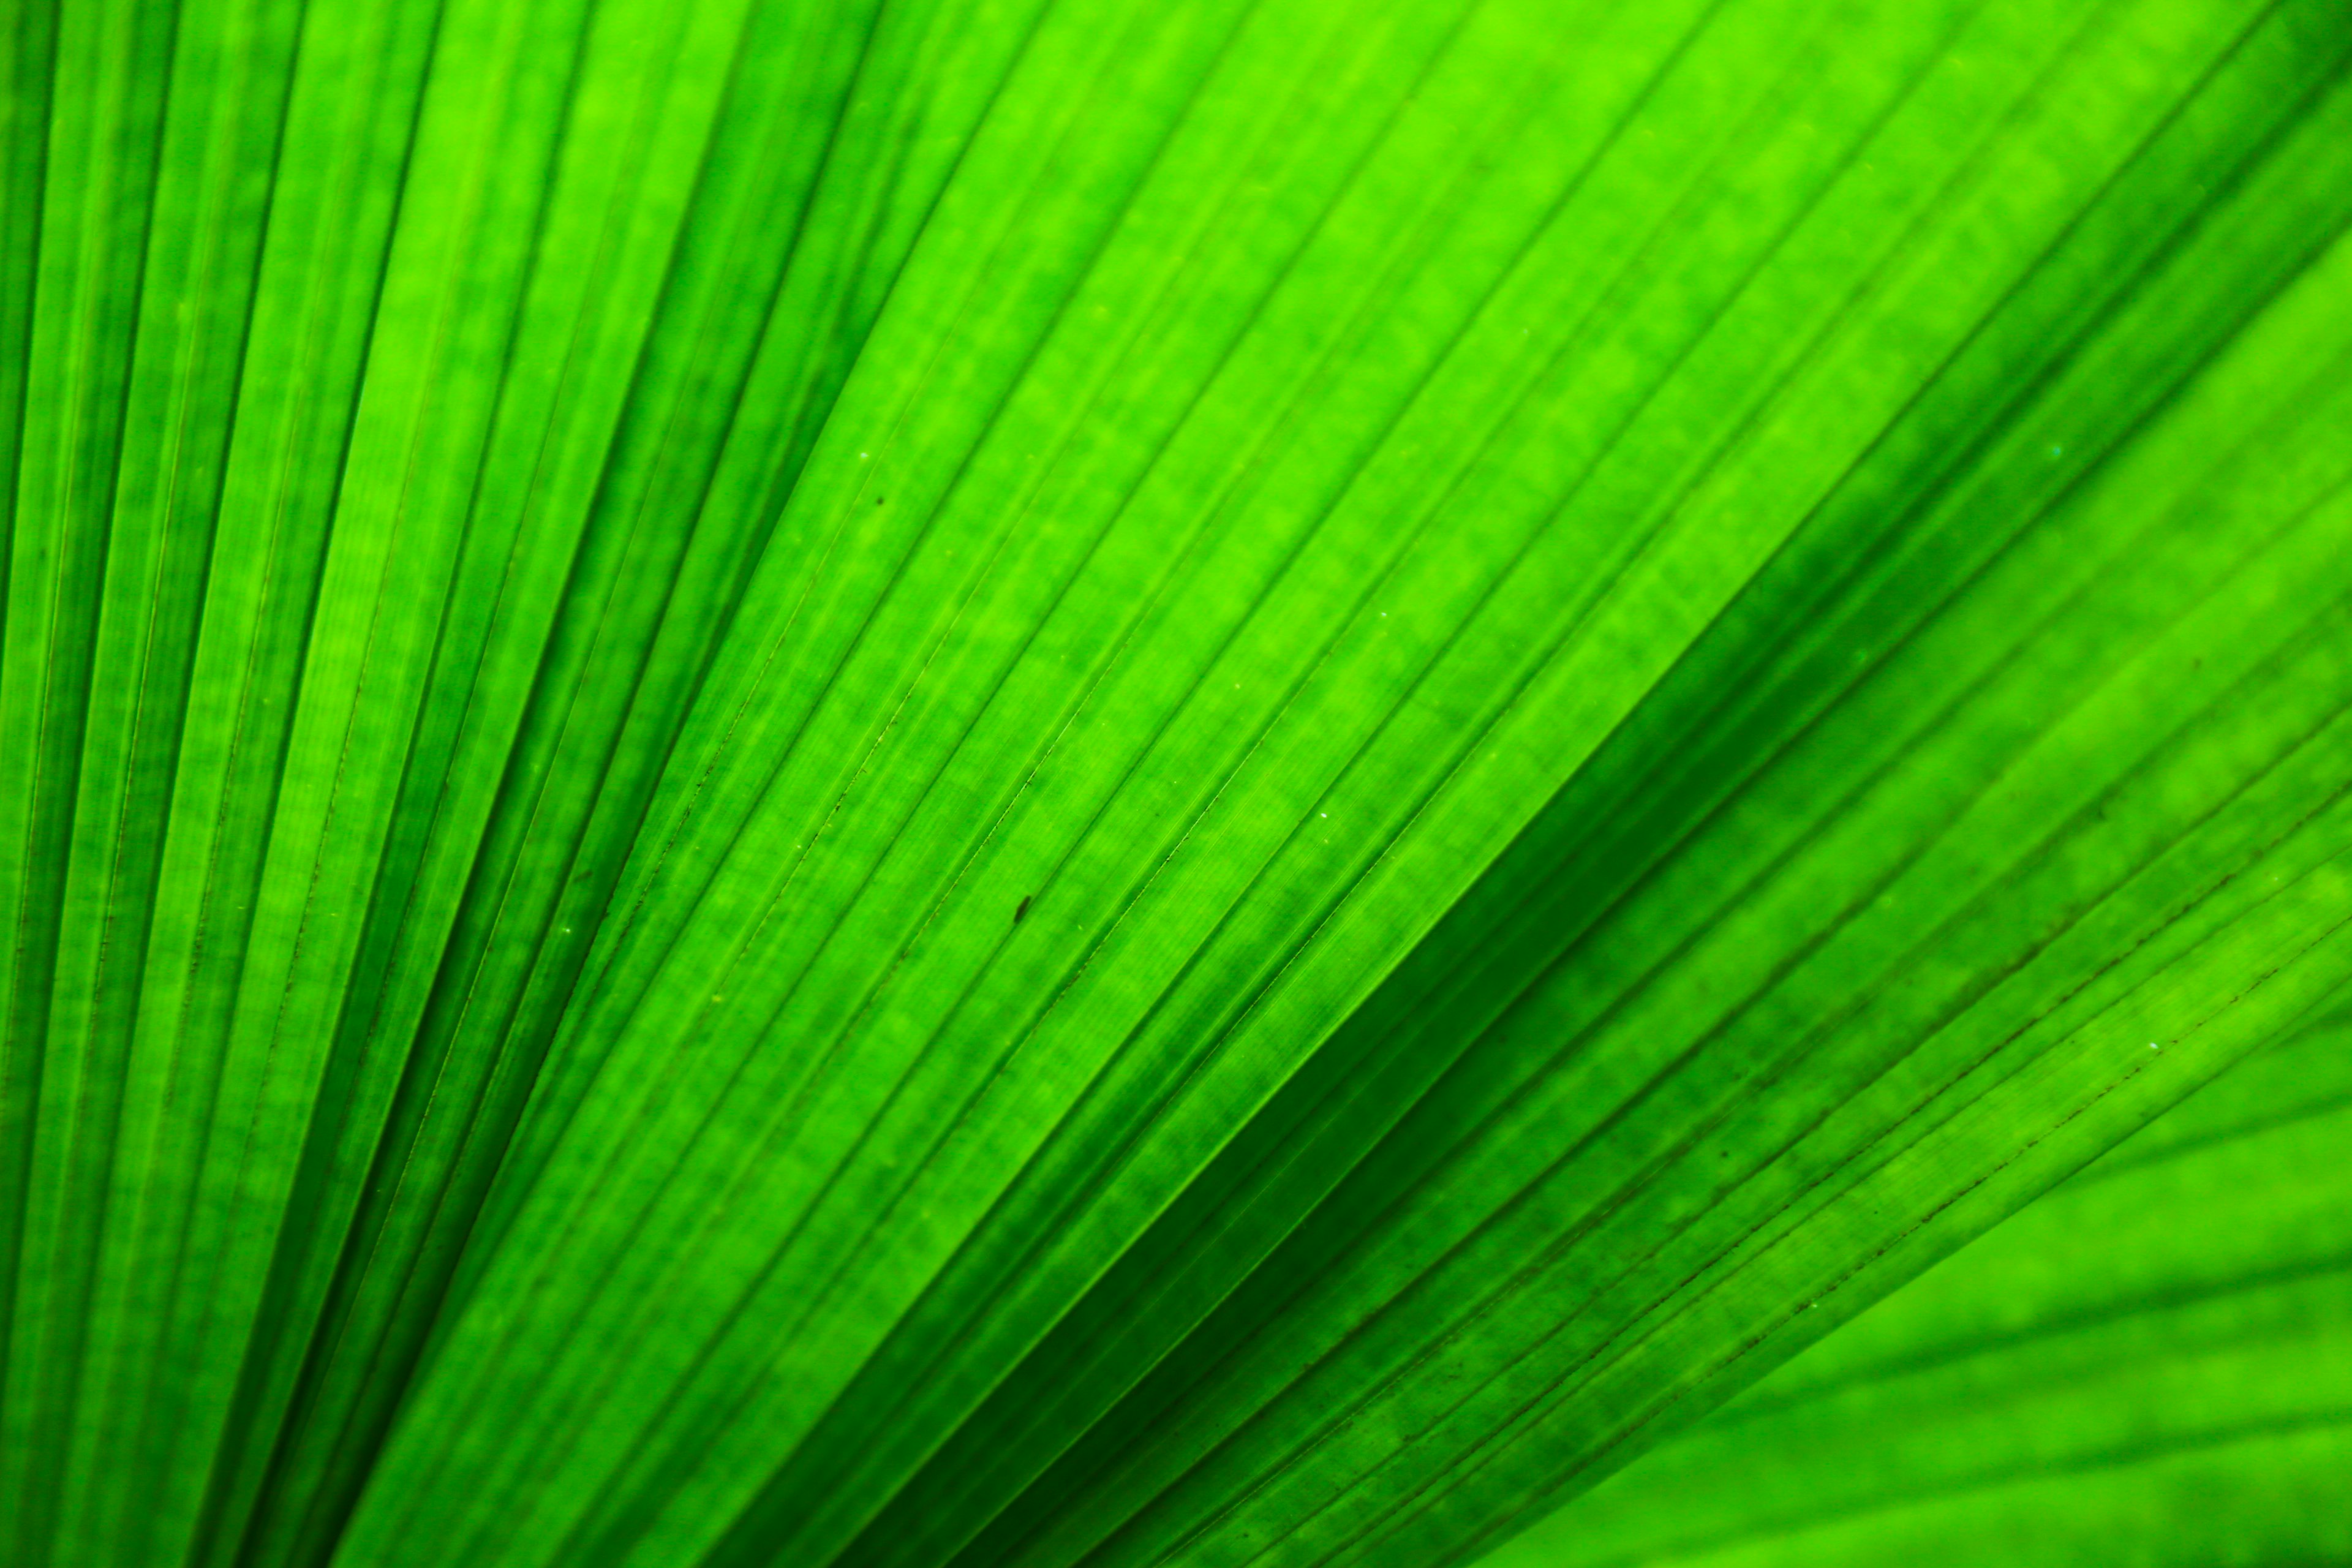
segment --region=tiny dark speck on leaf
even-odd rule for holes
[[[1025,918],[1034,896],[1025,896],[1019,901],[1013,918],[1014,924],[1018,924]]]

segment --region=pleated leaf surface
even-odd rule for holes
[[[2342,995],[2352,960],[2352,19],[2329,0],[1682,0],[1633,6],[1531,0],[29,0],[0,16],[0,454],[7,529],[0,676],[0,1561],[30,1567],[1433,1564],[1468,1560],[1714,1407]]]

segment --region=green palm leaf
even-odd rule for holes
[[[1431,1563],[1465,1559],[1759,1377],[2325,1005],[2352,978],[2352,26],[2332,3],[1795,4],[1039,0],[75,0],[9,10],[0,385],[11,482],[0,714],[1,1532],[12,1565]]]
[[[2340,1492],[2352,1450],[2352,1241],[2344,1163],[2352,1072],[2340,1020],[2236,1071],[2007,1225],[1787,1365],[1683,1439],[1637,1463],[1486,1560],[1495,1566],[1626,1562],[1662,1563],[2322,1563],[2352,1553]]]

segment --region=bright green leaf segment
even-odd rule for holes
[[[26,0],[0,9],[0,1563],[10,1568],[1147,1568],[1462,1563],[1704,1414],[2344,994],[2352,971],[2352,18],[2336,0]]]
[[[1643,1459],[1485,1561],[1486,1568],[1569,1568],[1570,1564],[1930,1563],[2322,1563],[2352,1559],[2352,1512],[2343,1508],[2344,1477],[2352,1473],[2352,1052],[2342,1019],[2238,1069],[2052,1195],[1784,1367],[1683,1439]]]

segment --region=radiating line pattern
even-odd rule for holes
[[[1748,1384],[2341,995],[2352,951],[2352,20],[2334,0],[27,0],[1,13],[0,921],[0,1561],[27,1568],[519,1565],[1199,1568],[1465,1562]]]
[[[2340,1158],[2352,1110],[2352,1065],[2342,1016],[2242,1068],[1984,1240],[1932,1271],[1703,1424],[1494,1554],[1491,1568],[1556,1568],[1600,1563],[1966,1562],[1992,1550],[2009,1561],[2327,1562],[2352,1552],[2352,1525],[2338,1504],[2352,1435],[2352,1219]]]

